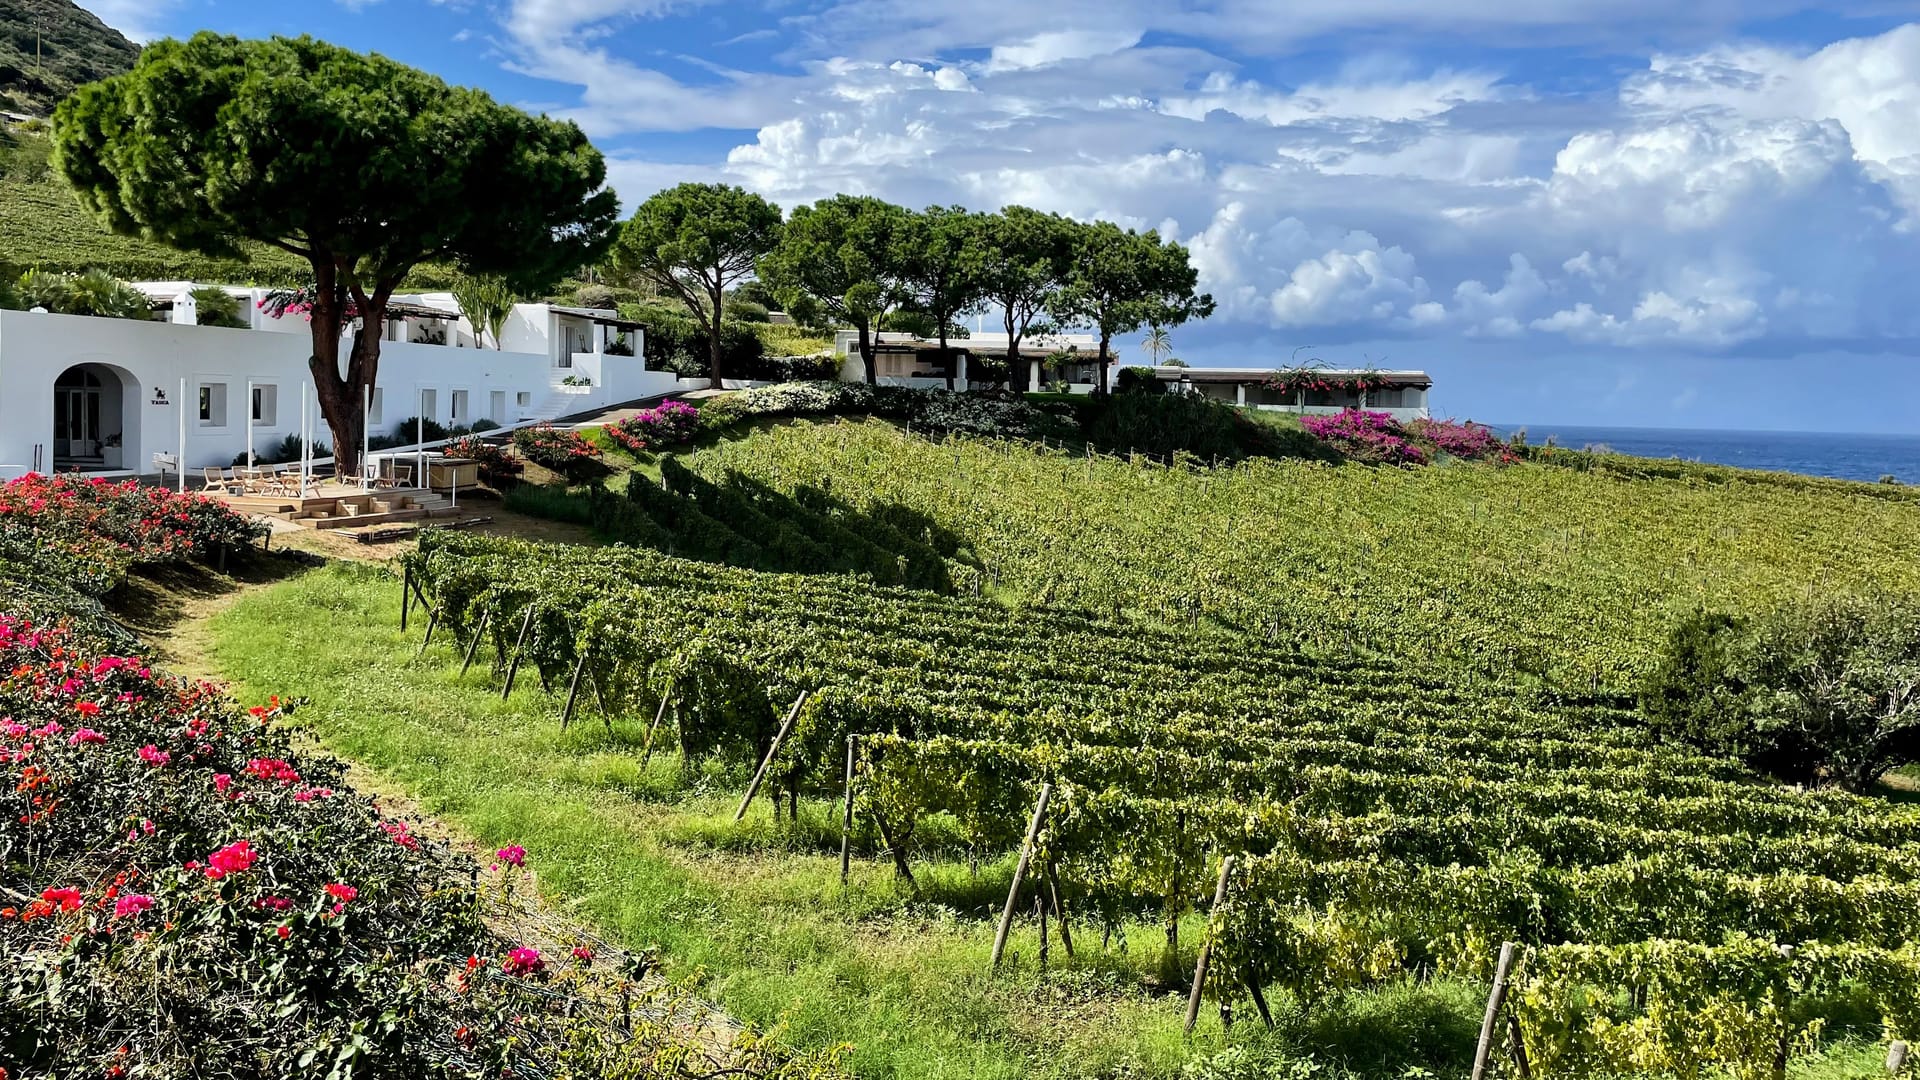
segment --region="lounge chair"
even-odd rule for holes
[[[242,481],[237,477],[228,476],[222,468],[209,466],[203,468],[204,480],[203,493],[233,494],[237,488],[242,487]]]

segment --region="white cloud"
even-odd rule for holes
[[[1382,248],[1376,238],[1364,232],[1354,232],[1344,239],[1343,246],[1297,264],[1285,284],[1273,292],[1270,299],[1276,325],[1287,327],[1314,327],[1362,322],[1387,323],[1408,316],[1409,309],[1426,301],[1427,285],[1417,274],[1414,257],[1397,247]]]
[[[1043,67],[1067,61],[1088,60],[1112,54],[1131,47],[1141,39],[1138,30],[1051,30],[1035,34],[1017,43],[993,46],[986,68],[992,72]]]

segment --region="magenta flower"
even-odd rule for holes
[[[119,898],[115,906],[114,916],[119,919],[134,916],[154,906],[155,902],[151,896],[140,894],[129,894]]]
[[[502,961],[502,970],[510,975],[527,976],[536,974],[544,970],[544,962],[539,951],[535,949],[522,947],[514,950]]]
[[[75,731],[67,740],[69,745],[78,745],[103,743],[107,741],[104,735],[92,729],[84,727]]]
[[[517,845],[513,845],[497,850],[496,855],[495,869],[502,863],[516,867],[523,867],[526,853],[524,847]]]
[[[149,766],[155,768],[167,766],[171,759],[170,753],[160,750],[152,744],[147,744],[138,751],[139,758]]]

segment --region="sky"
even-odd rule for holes
[[[1197,366],[1371,365],[1429,370],[1435,414],[1503,423],[1920,433],[1920,0],[1014,0],[323,0],[298,6],[239,0],[93,0],[82,4],[137,40],[210,29],[245,36],[305,33],[407,62],[515,105],[578,122],[608,158],[610,180],[626,208],[683,180],[735,182],[789,207],[841,191],[990,210],[1012,203],[1156,231],[1188,246],[1218,313],[1172,331],[1175,354]]]

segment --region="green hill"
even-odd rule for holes
[[[89,12],[66,0],[0,0],[0,107],[38,115],[49,114],[54,104],[78,86],[126,71],[138,55],[140,48]]]

